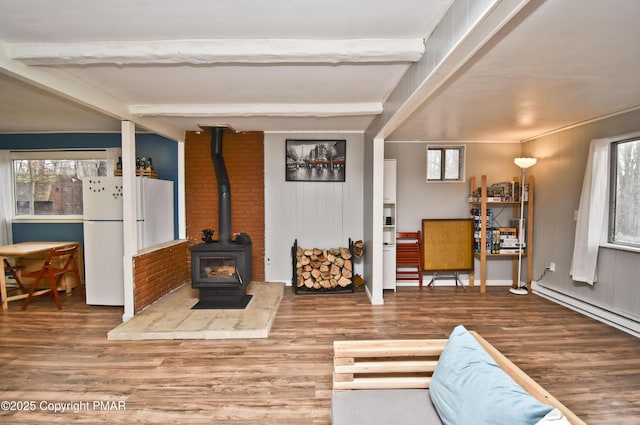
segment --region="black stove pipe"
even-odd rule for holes
[[[231,187],[222,152],[223,127],[213,127],[211,130],[211,155],[218,185],[218,194],[219,212],[218,217],[219,221],[218,240],[221,243],[231,243]]]

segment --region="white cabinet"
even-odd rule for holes
[[[383,205],[383,242],[385,245],[395,245],[396,223],[396,159],[385,159],[384,164]]]
[[[385,159],[384,163],[383,206],[383,242],[384,246],[383,253],[383,289],[396,289],[396,278],[395,274],[396,266],[396,193],[397,187],[396,182],[397,168],[395,159]]]
[[[385,203],[396,203],[396,183],[397,167],[397,163],[395,159],[384,159],[384,174],[383,195],[383,199]]]
[[[391,289],[396,290],[396,253],[395,246],[385,245],[383,249],[383,290],[387,289]]]

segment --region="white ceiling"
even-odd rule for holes
[[[119,131],[121,119],[133,120],[142,128],[178,139],[184,130],[199,130],[199,126],[227,124],[238,130],[287,131],[365,131],[379,114],[406,72],[423,55],[423,40],[429,36],[453,0],[320,0],[217,0],[112,0],[108,2],[88,2],[84,0],[0,0],[0,132],[83,131]],[[640,106],[640,26],[635,22],[640,14],[639,0],[533,0],[503,28],[496,31],[483,47],[466,58],[461,68],[394,126],[387,140],[484,140],[509,141],[524,140],[566,126]]]
[[[503,29],[433,96],[421,105],[417,110],[389,139],[400,140],[441,140],[484,140],[505,141],[524,140],[578,123],[640,107],[640,1],[634,0],[599,1],[595,0],[548,0],[530,2],[528,6]]]

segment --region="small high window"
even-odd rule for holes
[[[464,146],[427,146],[427,182],[440,181],[455,181],[459,182],[464,181]]]

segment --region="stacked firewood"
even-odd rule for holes
[[[352,284],[353,270],[352,254],[348,248],[335,248],[322,250],[317,248],[309,249],[297,248],[296,255],[296,273],[297,279],[296,283],[297,287],[302,287],[318,289],[330,289],[338,287],[346,287]]]

